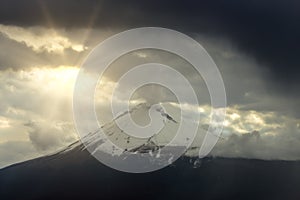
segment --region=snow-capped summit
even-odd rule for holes
[[[60,153],[64,153],[78,147],[83,150],[87,148],[94,149],[94,153],[100,149],[99,146],[101,145],[105,146],[109,141],[126,151],[131,152],[138,152],[139,149],[144,149],[140,152],[146,153],[146,149],[151,150],[158,149],[168,143],[178,128],[178,122],[180,119],[180,113],[179,109],[167,103],[165,104],[160,104],[152,105],[145,103],[141,103],[128,110],[120,113],[111,121],[99,127],[99,129],[89,133],[78,141],[72,144]],[[163,128],[157,132],[153,132],[150,137],[135,137],[130,135],[130,123],[135,123],[135,125],[142,127],[146,126],[150,123],[154,123],[154,126],[160,126]],[[114,154],[118,154],[115,148],[110,149],[105,149],[107,153]],[[128,130],[121,129],[123,128]],[[155,146],[155,148],[151,147]]]

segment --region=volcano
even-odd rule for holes
[[[171,164],[157,171],[146,173],[126,173],[111,168],[98,161],[80,141],[76,142],[56,153],[13,165],[0,170],[0,196],[2,200],[11,199],[41,199],[45,200],[50,199],[166,199],[265,199],[279,199],[300,200],[300,161],[268,161],[251,159],[210,157],[200,159],[191,155],[185,154]],[[155,152],[159,150],[162,146],[153,138],[139,143],[135,142],[135,147],[130,146],[133,139],[127,137],[123,144],[129,145],[127,151],[141,153],[151,153],[156,156]],[[122,138],[122,130],[118,129],[113,121],[102,127],[109,137]],[[177,126],[177,121],[173,115],[157,110],[167,126]],[[89,145],[97,146],[101,140],[97,139],[95,132],[88,134],[86,140],[90,141]],[[104,153],[111,154],[115,152],[109,151]]]

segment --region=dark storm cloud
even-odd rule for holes
[[[208,1],[181,1],[177,0],[157,1],[135,1],[123,0],[119,1],[109,0],[104,0],[100,1],[94,0],[28,0],[24,1],[12,0],[1,1],[0,12],[0,23],[27,26],[38,25],[73,28],[80,27],[87,27],[92,24],[94,27],[105,28],[115,28],[122,29],[143,26],[161,26],[191,33],[202,33],[229,39],[242,51],[254,57],[264,66],[267,66],[270,71],[270,77],[277,87],[296,89],[299,83],[300,63],[298,56],[300,52],[300,27],[298,24],[300,20],[300,5],[299,1],[288,0],[276,1],[266,0],[262,1],[258,0],[252,1],[229,0],[225,1],[218,0]]]

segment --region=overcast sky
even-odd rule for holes
[[[224,130],[225,140],[220,141],[213,151],[212,155],[235,157],[294,160],[300,159],[300,120],[299,107],[300,98],[299,87],[300,63],[299,59],[300,49],[300,2],[295,0],[267,0],[243,1],[239,0],[187,1],[168,0],[164,1],[94,0],[1,0],[0,6],[0,167],[55,151],[77,139],[73,121],[72,104],[73,85],[80,66],[87,54],[100,42],[116,33],[132,28],[151,26],[170,28],[184,33],[201,43],[214,60],[223,76],[227,94],[228,112]],[[185,69],[190,65],[174,55],[163,52],[145,50],[138,52],[133,52],[113,63],[112,70],[107,72],[105,84],[99,95],[98,110],[103,113],[109,112],[102,102],[109,99],[110,92],[121,73],[130,66],[155,61],[171,65],[193,80],[193,72]],[[193,83],[199,96],[201,110],[205,113],[209,103],[209,94],[200,78]],[[106,113],[102,120],[107,121],[110,115]],[[164,96],[173,96],[163,89]]]

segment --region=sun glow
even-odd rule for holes
[[[30,80],[35,84],[37,84],[37,86],[43,86],[42,88],[47,91],[49,90],[54,91],[58,91],[56,92],[62,91],[66,92],[67,91],[72,91],[79,69],[80,68],[75,67],[65,66],[61,66],[57,68],[34,68],[30,71],[23,71],[21,74],[22,78]]]
[[[10,126],[9,120],[8,120],[4,118],[0,117],[0,128],[9,128]]]

